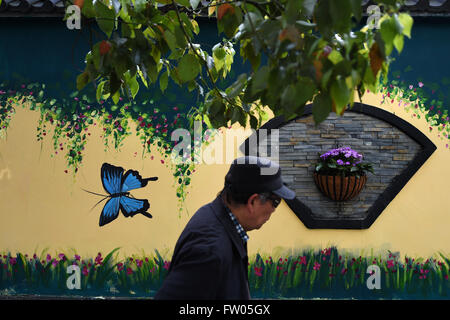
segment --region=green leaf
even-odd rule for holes
[[[96,15],[96,19],[97,23],[102,31],[106,34],[109,39],[111,35],[115,27],[115,21],[116,15],[114,9],[111,8],[111,9],[107,7],[104,3],[100,1],[96,1],[95,6],[94,4]]]
[[[247,74],[243,73],[245,74],[241,74],[235,82],[229,88],[229,93],[227,94],[228,98],[234,98],[240,94],[245,86],[247,78]]]
[[[171,51],[175,51],[178,47],[177,46],[177,40],[175,36],[171,31],[167,30],[164,33],[164,38]]]
[[[388,18],[390,19],[386,19],[381,23],[380,30],[381,37],[384,43],[386,57],[387,56],[392,52],[393,47],[393,43],[394,39],[397,34],[397,29],[395,21],[393,18]]]
[[[80,91],[84,88],[89,81],[89,74],[85,71],[77,77],[77,90]]]
[[[252,88],[251,86],[252,94],[254,95],[268,87],[268,82],[269,72],[270,70],[268,66],[263,66],[253,75],[252,80]]]
[[[295,84],[291,84],[286,87],[283,91],[281,98],[281,103],[284,109],[291,113],[296,113],[298,110],[298,108],[304,106],[306,102],[312,99],[314,93],[316,88],[314,82],[311,80],[306,78],[302,78]]]
[[[95,8],[94,8],[92,0],[85,0],[81,11],[82,15],[86,17],[87,18],[92,18],[96,16]]]
[[[409,14],[405,13],[400,13],[398,16],[398,18],[403,27],[403,34],[409,38],[411,38],[411,31],[413,24],[413,19]]]
[[[343,60],[343,58],[340,52],[336,50],[332,50],[332,52],[328,55],[328,59],[334,64],[336,64]]]
[[[101,81],[97,87],[96,93],[96,97],[97,101],[100,101],[102,98],[103,92],[103,88],[106,82],[107,81],[102,81],[102,83]]]
[[[226,53],[225,49],[218,44],[219,45],[214,46],[213,49],[213,53],[214,65],[217,71],[220,71],[223,67],[225,64],[225,59]]]
[[[404,36],[401,34],[397,34],[393,41],[393,43],[395,47],[399,54],[402,50],[404,45]]]
[[[346,84],[345,79],[344,79],[340,76],[338,76],[334,82],[333,80],[330,90],[331,96],[335,104],[336,108],[336,113],[339,114],[344,110],[349,102],[350,94],[350,92]]]
[[[161,91],[164,92],[166,89],[168,85],[168,73],[166,70],[160,77],[159,82]]]
[[[177,67],[179,77],[182,82],[186,82],[194,80],[197,77],[200,72],[200,65],[197,59],[194,55],[190,54],[187,54],[181,58],[178,64],[178,69]]]
[[[313,107],[312,109],[313,113],[313,117],[316,124],[318,124],[324,121],[328,116],[332,110],[332,103],[331,99],[329,95],[323,92],[315,96],[313,103]]]
[[[112,99],[115,104],[117,104],[119,102],[120,94],[119,90],[117,91],[112,95]]]

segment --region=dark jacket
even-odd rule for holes
[[[168,299],[172,300],[179,299],[250,299],[248,284],[248,259],[246,245],[239,235],[219,196],[212,202],[202,207],[194,214],[177,241],[167,276],[154,299]]]

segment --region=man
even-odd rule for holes
[[[268,220],[282,199],[293,199],[296,193],[284,186],[281,176],[281,170],[277,164],[267,159],[248,156],[234,160],[225,178],[225,183],[224,187],[215,200],[199,209],[193,216],[186,226],[176,244],[167,277],[154,299],[250,299],[248,280],[247,231],[258,229]]]

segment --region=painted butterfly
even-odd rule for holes
[[[102,226],[109,223],[117,218],[120,209],[125,217],[132,217],[137,214],[140,213],[149,218],[153,218],[151,214],[146,211],[151,207],[147,199],[137,199],[132,196],[129,191],[135,189],[145,187],[149,181],[154,181],[158,180],[158,177],[154,177],[143,179],[137,171],[133,170],[129,170],[124,174],[123,174],[125,170],[121,167],[117,167],[107,163],[104,163],[101,168],[101,179],[104,189],[110,195],[103,195],[84,190],[97,195],[105,196],[105,198],[99,201],[96,205],[104,200],[108,199],[100,215],[99,226]]]

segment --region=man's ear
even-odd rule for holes
[[[252,194],[248,199],[247,203],[247,207],[250,209],[252,208],[259,195],[256,193],[254,194]]]

